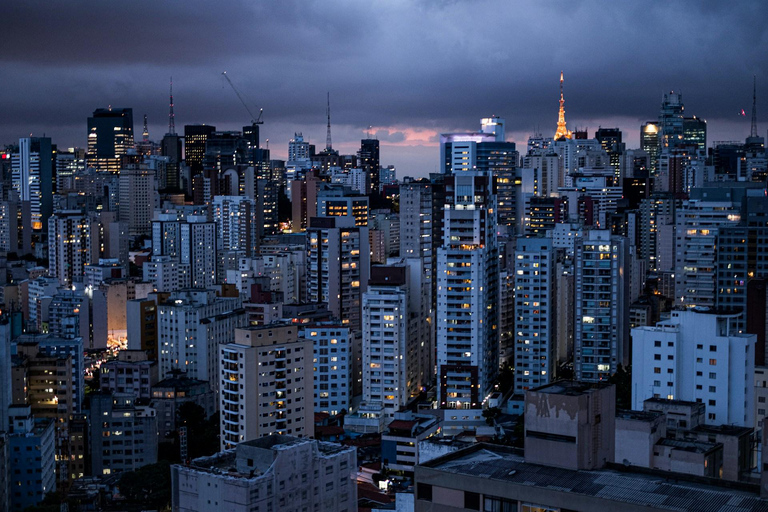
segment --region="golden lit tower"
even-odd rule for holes
[[[563,73],[561,70],[560,83],[560,103],[558,121],[557,126],[557,130],[554,138],[557,140],[562,138],[571,139],[572,137],[572,132],[568,130],[566,126],[564,105],[563,84]]]

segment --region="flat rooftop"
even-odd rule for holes
[[[611,385],[607,383],[589,383],[571,380],[562,380],[530,390],[538,393],[557,394],[572,396],[576,396],[584,394],[596,389],[602,389]]]
[[[622,503],[677,511],[740,512],[768,511],[768,501],[760,499],[757,493],[685,481],[685,475],[669,474],[669,478],[662,472],[655,474],[630,473],[607,469],[589,471],[567,469],[528,463],[511,449],[493,445],[480,444],[430,461],[417,467],[429,468],[452,474],[500,481],[511,486],[533,487],[609,500],[617,503],[616,511],[620,509]]]

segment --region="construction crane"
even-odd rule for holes
[[[247,104],[241,95],[228,76],[225,70],[222,74],[232,88],[236,95],[243,105],[250,116],[252,124],[263,124],[262,115],[263,117],[263,109],[260,109],[259,113],[258,118],[254,116]]]

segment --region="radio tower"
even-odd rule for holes
[[[756,75],[753,75],[753,102],[752,109],[751,130],[750,137],[758,137],[757,126],[756,103]]]
[[[176,135],[175,126],[175,122],[174,107],[172,87],[172,76],[170,79],[170,94],[169,113],[169,117],[168,134],[172,135]]]
[[[330,95],[328,91],[327,100],[327,130],[326,149],[329,153],[332,149],[331,127],[330,114]]]
[[[144,113],[143,120],[144,120],[143,127],[143,133],[142,133],[144,142],[149,140],[149,136],[147,119],[147,115],[145,114]]]

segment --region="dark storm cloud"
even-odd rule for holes
[[[134,107],[138,132],[142,113],[149,115],[153,137],[166,132],[168,76],[173,75],[178,126],[201,121],[230,130],[246,123],[248,115],[220,74],[225,69],[254,111],[265,108],[265,133],[279,157],[294,129],[324,143],[325,93],[330,90],[335,145],[353,144],[370,125],[381,132],[382,146],[412,143],[415,131],[431,131],[422,138],[428,145],[435,132],[477,128],[478,118],[495,113],[507,118],[509,132],[522,137],[536,127],[548,134],[556,122],[559,71],[566,71],[566,115],[571,126],[620,123],[622,128],[635,131],[639,122],[655,118],[663,91],[682,90],[687,111],[708,119],[710,130],[741,125],[736,111],[750,107],[752,74],[758,75],[759,98],[768,98],[765,50],[768,45],[768,11],[761,2],[676,2],[608,3],[604,2],[410,1],[362,2],[354,0],[324,1],[151,1],[124,2],[38,1],[9,3],[4,9],[5,22],[0,53],[0,143],[10,142],[22,134],[48,132],[64,145],[83,144],[85,119],[94,108],[109,105]]]

